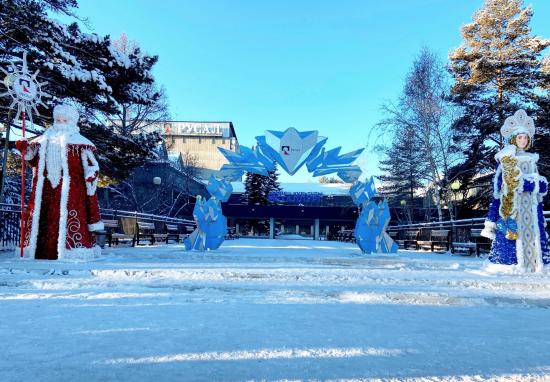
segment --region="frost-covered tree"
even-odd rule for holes
[[[116,105],[115,113],[91,109],[89,113],[90,119],[103,122],[114,129],[119,135],[126,136],[147,132],[148,128],[158,123],[169,119],[168,103],[164,88],[159,87],[156,83],[148,81],[138,81],[130,82],[125,79],[126,73],[119,73],[114,75],[109,73],[117,87],[113,88],[112,98]],[[129,60],[126,66],[133,68],[141,68],[146,76],[150,76],[151,69],[156,61],[142,52],[139,45],[136,41],[129,40],[124,32],[118,39],[112,41],[113,48]],[[128,71],[125,66],[124,72]]]
[[[550,40],[532,35],[529,24],[533,15],[531,5],[523,8],[521,0],[486,0],[482,8],[475,12],[472,22],[463,26],[461,31],[463,39],[461,46],[449,53],[450,71],[454,78],[451,96],[453,101],[462,108],[463,113],[454,125],[456,139],[464,143],[466,160],[461,169],[461,173],[468,173],[471,178],[483,172],[492,171],[494,164],[493,156],[503,143],[499,131],[506,117],[513,114],[520,107],[528,109],[534,106],[532,102],[540,85],[541,52],[550,44]]]
[[[51,123],[51,106],[62,100],[72,102],[82,110],[81,132],[97,145],[102,173],[112,178],[125,178],[134,167],[141,165],[151,153],[159,138],[157,134],[123,135],[109,127],[104,120],[92,117],[97,111],[110,116],[118,114],[120,104],[129,100],[146,103],[150,100],[138,97],[136,89],[145,86],[154,86],[154,81],[151,70],[158,57],[141,54],[125,54],[116,49],[109,36],[84,33],[76,22],[66,25],[51,18],[57,13],[73,16],[73,10],[77,5],[76,0],[3,0],[0,9],[0,67],[8,67],[9,63],[21,59],[23,49],[28,52],[28,60],[32,70],[40,69],[39,81],[48,83],[45,89],[50,96],[44,100],[49,109],[39,108],[41,116],[34,121],[44,126]],[[0,102],[0,118],[7,120],[8,100],[4,97]]]
[[[343,181],[336,177],[321,176],[320,178],[319,176],[318,182],[321,184],[328,184],[343,183]]]

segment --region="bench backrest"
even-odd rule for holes
[[[471,229],[470,234],[471,237],[480,237],[481,235],[481,233],[482,229]]]
[[[119,221],[115,220],[102,219],[103,224],[104,222],[104,227],[107,228],[117,228],[118,226],[118,222]]]
[[[419,231],[417,230],[415,231],[406,231],[405,233],[405,237],[409,239],[416,239],[418,235]]]
[[[450,233],[450,230],[432,230],[431,233],[432,238],[448,238]]]
[[[177,225],[167,224],[165,224],[166,230],[168,232],[178,232],[179,230]]]
[[[140,232],[147,231],[153,231],[155,230],[155,226],[154,223],[144,222],[141,221],[137,221],[136,223],[137,227]]]

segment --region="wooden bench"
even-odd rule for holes
[[[461,255],[466,255],[470,256],[474,254],[476,250],[476,243],[472,241],[471,233],[473,228],[469,227],[456,227],[455,230],[456,235],[454,235],[451,245],[451,253],[454,254],[458,252]]]
[[[154,244],[157,242],[166,242],[168,236],[166,233],[160,234],[156,232],[155,224],[153,223],[140,221],[136,221],[136,244],[139,245],[141,240],[149,240],[150,244]]]
[[[431,251],[434,252],[434,247],[443,248],[447,251],[449,251],[451,246],[451,230],[431,230]]]
[[[489,239],[481,236],[482,229],[470,229],[468,237],[468,242],[452,242],[451,252],[455,253],[457,249],[465,249],[468,251],[468,255],[475,253],[477,257],[479,257],[483,248],[487,250],[482,252],[488,253],[491,249],[492,241]]]
[[[189,232],[182,233],[179,228],[178,225],[174,224],[165,224],[166,243],[167,243],[167,245],[169,240],[173,240],[177,243],[183,242],[183,240],[189,236]]]
[[[225,237],[226,240],[231,240],[239,238],[234,227],[228,227],[226,236]]]
[[[450,238],[451,236],[451,230],[441,230],[422,228],[418,234],[417,245],[417,249],[422,248],[429,248],[433,252],[436,246],[439,248],[443,248],[448,251],[450,250],[451,242]]]
[[[470,237],[472,241],[473,240],[475,244],[476,256],[479,257],[482,249],[486,249],[485,253],[489,253],[491,249],[492,244],[492,240],[483,236],[481,236],[481,233],[482,229],[472,229],[470,233]]]
[[[414,249],[418,249],[418,244],[417,242],[420,231],[418,230],[407,230],[409,231],[405,231],[404,237],[403,244],[404,249],[407,249],[410,245],[414,246]]]
[[[118,221],[116,220],[103,219],[104,226],[104,230],[96,233],[96,235],[105,235],[105,237],[109,247],[111,247],[113,244],[118,245],[121,241],[126,242],[131,242],[132,246],[136,245],[135,244],[135,235],[133,234],[121,233],[121,228]]]
[[[391,230],[393,231],[387,231],[388,234],[394,241],[398,246],[400,248],[404,248],[404,240],[402,239],[400,239],[399,231],[395,231]]]

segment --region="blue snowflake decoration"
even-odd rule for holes
[[[354,203],[357,205],[362,205],[370,200],[374,196],[375,196],[377,192],[375,186],[374,179],[372,176],[367,182],[363,182],[357,181],[354,183],[350,189],[350,194]]]
[[[211,198],[205,201],[198,195],[193,212],[193,216],[198,226],[191,235],[183,241],[187,250],[195,249],[198,250],[213,250],[218,248],[224,241],[227,230],[227,220],[222,211],[220,201],[215,198]]]
[[[210,194],[221,202],[226,202],[229,198],[232,192],[233,192],[233,188],[231,184],[225,180],[220,180],[216,179],[212,174],[207,185],[207,190]]]
[[[340,155],[340,147],[328,150],[323,147],[328,138],[319,136],[317,131],[298,132],[294,127],[283,131],[266,131],[264,136],[256,137],[257,145],[254,149],[242,146],[235,152],[222,148],[218,148],[228,162],[221,167],[218,178],[211,175],[207,188],[212,197],[207,202],[198,197],[193,214],[198,227],[189,238],[184,241],[187,249],[205,250],[218,248],[223,241],[227,230],[227,222],[221,211],[221,202],[227,201],[233,189],[230,182],[240,180],[245,171],[267,176],[269,171],[273,171],[276,163],[291,176],[305,165],[314,176],[319,176],[336,173],[344,182],[353,183],[350,192],[353,202],[363,208],[356,225],[355,232],[358,245],[364,253],[392,253],[397,251],[397,246],[385,231],[390,219],[389,208],[385,201],[378,203],[371,200],[377,193],[372,176],[367,182],[358,181],[362,173],[360,167],[352,164],[365,149],[360,149]]]
[[[293,175],[309,160],[318,155],[327,139],[326,137],[319,137],[317,131],[298,132],[295,128],[290,128],[284,131],[266,131],[265,136],[256,137],[257,142],[261,152],[267,157],[276,162],[289,174]]]
[[[398,249],[397,245],[385,231],[390,221],[390,214],[387,202],[385,200],[378,203],[371,201],[364,206],[356,224],[355,233],[356,240],[358,245],[364,254],[377,253],[395,253]]]

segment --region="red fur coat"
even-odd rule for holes
[[[25,257],[41,259],[79,259],[100,256],[100,248],[95,245],[95,235],[91,232],[103,229],[96,193],[97,180],[99,168],[94,156],[95,146],[78,132],[76,125],[62,133],[48,129],[44,134],[30,143],[25,158],[33,169],[32,190],[25,220],[26,234],[24,240],[24,251]],[[48,170],[53,173],[58,175],[48,175]]]

